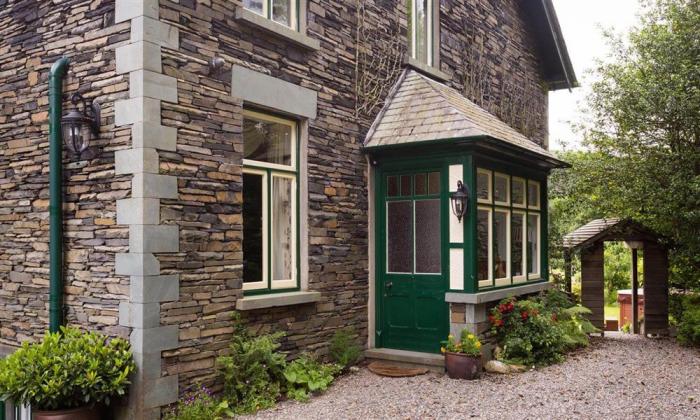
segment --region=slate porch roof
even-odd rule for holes
[[[617,218],[606,218],[601,219],[595,219],[567,234],[563,238],[563,246],[566,248],[574,248],[621,222],[621,219]]]
[[[371,127],[365,139],[365,148],[370,149],[403,144],[425,142],[425,141],[489,137],[531,152],[547,160],[562,163],[554,155],[491,114],[466,98],[456,90],[429,78],[411,69],[407,69],[401,75],[387,101]]]

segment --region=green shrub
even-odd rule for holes
[[[334,379],[334,375],[340,371],[340,366],[332,364],[322,364],[307,355],[302,355],[290,363],[284,371],[284,375],[287,381],[287,398],[294,399],[300,401],[307,401],[312,393],[325,391]]]
[[[351,328],[336,330],[331,340],[329,347],[329,355],[332,361],[340,365],[344,368],[355,364],[360,358],[362,351],[360,347],[355,340],[355,331]]]
[[[36,410],[55,410],[102,404],[109,405],[113,397],[126,395],[129,384],[129,375],[135,368],[128,341],[117,338],[110,339],[104,335],[94,332],[83,332],[77,329],[62,327],[59,333],[46,333],[41,342],[30,344],[25,342],[22,347],[5,359],[0,361],[0,394],[18,403],[30,405]]]
[[[234,332],[230,346],[230,355],[221,357],[218,361],[224,380],[224,397],[232,406],[233,411],[238,414],[249,413],[274,406],[282,392],[285,381],[284,372],[286,365],[285,355],[277,351],[280,346],[279,342],[284,335],[283,333],[263,335],[253,337],[242,323],[239,314],[234,313]]]
[[[560,310],[556,316],[563,333],[566,347],[570,350],[581,347],[586,347],[589,343],[589,334],[595,333],[600,331],[585,317],[593,313],[589,309],[580,305],[570,307]]]
[[[700,307],[696,306],[697,307],[685,309],[678,326],[678,341],[684,345],[700,346]]]
[[[211,420],[220,420],[226,417],[232,417],[235,413],[230,409],[227,401],[215,398],[207,388],[203,386],[199,386],[183,394],[177,404],[165,413],[164,420],[200,420],[204,419]]]

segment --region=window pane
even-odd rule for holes
[[[292,20],[292,5],[291,1],[296,1],[294,0],[272,0],[272,19],[276,22],[283,24],[287,26],[291,26]]]
[[[477,199],[489,200],[490,198],[489,190],[490,178],[490,173],[482,172],[477,172]]]
[[[258,282],[263,281],[263,219],[264,215],[263,200],[264,188],[262,175],[243,173],[243,206],[242,210],[243,220],[243,266],[244,270],[243,279],[244,282]]]
[[[409,175],[403,175],[400,177],[401,189],[401,196],[411,196],[411,178],[413,178]]]
[[[439,194],[440,192],[440,173],[438,172],[432,172],[428,174],[428,193],[431,194]]]
[[[428,4],[428,0],[413,0],[415,7],[414,14],[415,12],[415,58],[419,61],[428,64],[428,49],[429,49],[427,37],[428,37],[428,20],[430,13]]]
[[[427,193],[428,186],[427,185],[427,181],[426,174],[422,173],[420,174],[415,175],[414,180],[415,178],[415,195],[426,195]]]
[[[523,179],[519,179],[513,178],[512,183],[512,205],[520,205],[525,206],[525,182]]]
[[[387,178],[387,196],[392,197],[394,197],[399,195],[399,191],[398,180],[396,176],[391,176]]]
[[[489,210],[478,209],[477,222],[478,260],[478,280],[489,280],[489,263],[488,258],[489,244],[488,240],[489,232]]]
[[[532,181],[528,181],[528,206],[533,207],[539,207],[540,203],[539,197],[540,199],[539,183]]]
[[[265,0],[243,0],[244,9],[245,8],[254,12],[262,15],[263,13],[263,1],[267,1]]]
[[[388,259],[387,266],[389,272],[409,273],[413,271],[413,226],[412,201],[396,201],[387,203],[387,255]]]
[[[494,214],[493,256],[494,272],[494,277],[495,279],[507,277],[507,257],[508,253],[507,244],[507,225],[508,215],[506,212],[496,211]]]
[[[273,176],[271,197],[272,201],[272,235],[271,239],[272,245],[272,280],[290,280],[294,277],[292,273],[293,267],[293,245],[292,204],[292,180],[288,178],[278,177]]]
[[[514,213],[511,223],[511,235],[512,257],[511,256],[512,265],[511,272],[513,277],[522,276],[523,274],[523,260],[524,244],[523,242],[525,225],[524,214]]]
[[[508,201],[509,178],[506,176],[496,174],[494,177],[494,201],[505,203],[509,202]]]
[[[244,153],[244,158],[269,163],[285,165],[291,165],[293,125],[282,124],[276,122],[264,121],[251,116],[245,116],[243,123]]]
[[[434,199],[432,200],[421,200],[415,201],[415,221],[416,227],[415,255],[416,263],[415,272],[420,273],[441,273],[440,214],[440,200]]]
[[[527,240],[528,244],[527,251],[527,262],[528,274],[539,274],[539,231],[538,227],[539,223],[539,215],[535,214],[528,214],[527,223]]]

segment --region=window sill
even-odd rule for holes
[[[430,66],[415,59],[407,55],[405,55],[403,65],[407,66],[412,68],[419,72],[439,81],[444,82],[451,80],[451,76],[445,73],[434,67]]]
[[[445,301],[451,303],[459,303],[478,304],[491,302],[501,300],[510,296],[515,296],[536,293],[551,288],[553,284],[548,282],[536,282],[538,283],[522,284],[516,286],[493,290],[475,293],[453,292],[447,292],[445,295]]]
[[[283,293],[247,296],[236,301],[236,309],[242,311],[269,308],[274,307],[298,305],[303,304],[316,302],[321,299],[321,293],[313,291],[296,291]]]
[[[235,14],[235,18],[248,24],[272,34],[285,39],[297,45],[313,51],[320,50],[320,42],[297,31],[286,27],[248,10],[242,7],[237,7]]]

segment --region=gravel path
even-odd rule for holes
[[[376,376],[363,367],[359,372],[340,378],[325,394],[313,398],[310,403],[283,402],[273,409],[258,413],[257,419],[364,419],[387,418],[405,419],[430,418],[465,418],[470,417],[507,419],[564,418],[657,419],[661,418],[700,419],[700,351],[680,347],[671,340],[656,340],[626,335],[616,337],[594,338],[591,347],[571,355],[561,364],[521,374],[502,376],[487,375],[477,381],[451,380],[444,375],[431,374],[410,378],[387,378]]]

